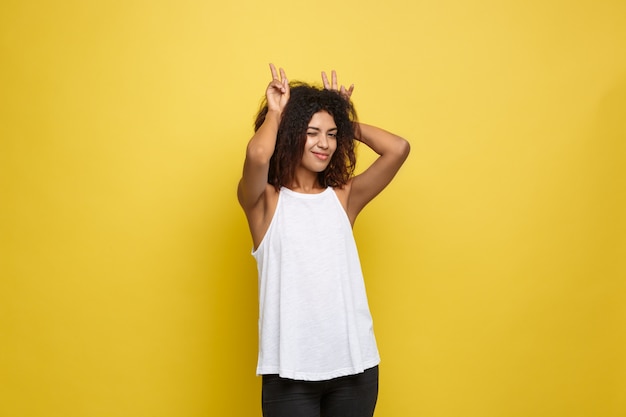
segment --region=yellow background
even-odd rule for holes
[[[234,196],[246,144],[252,133],[252,120],[269,79],[268,62],[285,67],[290,78],[318,82],[320,70],[338,70],[342,82],[356,84],[354,99],[362,121],[384,127],[409,139],[413,151],[394,183],[362,213],[355,227],[383,361],[377,416],[474,417],[619,417],[626,415],[626,4],[623,0],[539,1],[413,1],[221,2],[181,0],[53,1],[3,0],[0,15],[0,417],[126,417],[260,416],[260,381],[254,374],[256,355],[256,274],[246,222]],[[373,155],[361,147],[361,168]]]

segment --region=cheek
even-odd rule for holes
[[[330,145],[333,155],[334,153],[337,149],[337,142],[336,140],[332,142],[331,143],[331,147]]]
[[[312,138],[307,136],[305,143],[305,148],[309,149],[310,148],[316,145],[317,142]]]

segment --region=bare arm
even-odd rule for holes
[[[238,198],[240,204],[248,216],[258,207],[262,207],[261,201],[267,186],[267,180],[270,159],[275,150],[276,139],[282,111],[289,98],[289,85],[284,70],[280,68],[280,80],[274,64],[270,64],[273,79],[268,86],[266,92],[268,111],[263,123],[250,140],[247,147],[242,177],[238,187]]]
[[[390,183],[408,156],[410,149],[408,141],[396,135],[376,127],[360,123],[360,135],[357,139],[372,149],[380,156],[363,172],[353,178],[351,182],[347,210],[349,218],[353,221],[363,208]]]
[[[363,172],[352,179],[346,188],[348,194],[345,202],[345,206],[349,219],[353,224],[360,211],[390,183],[408,156],[410,149],[408,141],[396,135],[376,127],[364,124],[359,124],[358,140],[366,145],[380,156]],[[347,90],[343,85],[338,88],[336,71],[332,71],[330,83],[326,74],[322,71],[322,80],[325,88],[339,91],[342,96],[349,100],[354,88],[352,84]]]

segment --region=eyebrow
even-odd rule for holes
[[[312,129],[317,131],[321,131],[321,129],[317,127],[312,126],[308,126],[307,129]],[[338,128],[337,127],[333,128],[332,128],[327,131],[330,131],[338,130]]]

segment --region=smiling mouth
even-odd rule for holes
[[[328,154],[325,154],[313,152],[314,155],[319,159],[324,160],[326,160],[330,157],[329,156]]]

